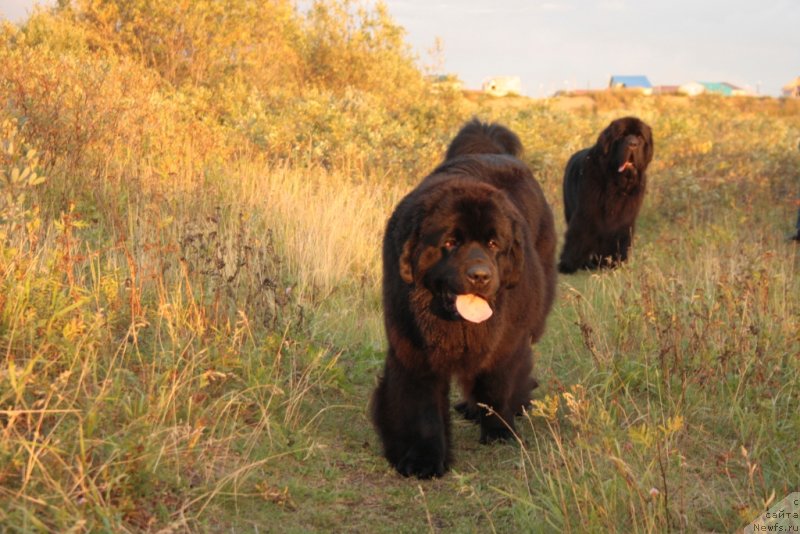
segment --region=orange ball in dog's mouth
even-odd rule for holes
[[[480,323],[490,318],[493,312],[487,301],[477,295],[471,294],[458,295],[455,300],[455,305],[458,312],[465,320],[475,323]]]

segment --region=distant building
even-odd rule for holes
[[[698,82],[694,81],[680,86],[679,92],[691,96],[696,96],[702,94],[715,94],[725,96],[752,96],[751,92],[745,89],[726,82]]]
[[[655,95],[673,95],[679,93],[679,85],[659,85],[652,88],[652,93]]]
[[[682,85],[679,88],[679,93],[684,94],[690,96],[696,96],[704,93],[706,89],[703,83],[693,81]]]
[[[733,85],[726,82],[722,83],[730,87],[732,96],[755,96],[754,92],[748,89]]]
[[[800,76],[782,87],[782,96],[790,98],[800,98]]]
[[[705,92],[711,94],[718,94],[724,96],[732,96],[734,87],[729,84],[722,82],[701,82],[705,87]]]
[[[495,96],[520,95],[522,94],[522,86],[520,78],[517,76],[501,76],[486,79],[482,85],[482,90],[486,93]]]
[[[627,76],[615,75],[610,78],[609,85],[609,89],[631,89],[640,91],[644,94],[650,94],[653,92],[652,85],[646,76],[637,75],[633,76]]]

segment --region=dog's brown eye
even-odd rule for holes
[[[492,239],[488,241],[487,245],[490,250],[497,250],[501,247],[500,246],[497,240]]]
[[[448,250],[452,250],[458,246],[458,241],[454,238],[448,238],[444,243],[444,247]]]

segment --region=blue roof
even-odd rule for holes
[[[609,87],[641,88],[653,88],[646,76],[637,75],[635,76],[612,76],[609,83]]]

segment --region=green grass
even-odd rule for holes
[[[374,532],[735,531],[798,487],[800,464],[796,443],[800,430],[800,313],[799,248],[785,241],[794,219],[800,162],[798,113],[773,102],[636,99],[586,110],[560,111],[556,102],[477,103],[467,112],[501,120],[517,129],[556,214],[559,236],[564,232],[559,188],[563,165],[571,151],[590,143],[610,118],[633,112],[652,124],[656,138],[656,155],[631,261],[618,271],[560,276],[557,300],[543,340],[535,348],[540,386],[530,411],[519,423],[518,443],[480,446],[476,426],[454,417],[454,467],[444,478],[423,482],[398,476],[384,460],[367,416],[367,402],[382,364],[384,347],[380,301],[380,238],[391,208],[420,176],[408,176],[406,166],[339,168],[278,165],[244,157],[225,167],[210,163],[204,174],[172,189],[126,188],[124,181],[93,197],[85,191],[72,208],[55,197],[73,170],[55,165],[43,184],[18,184],[13,201],[0,204],[0,529],[14,532],[47,531]],[[21,148],[5,155],[2,170],[34,168],[39,164]],[[416,163],[431,169],[436,159]]]

